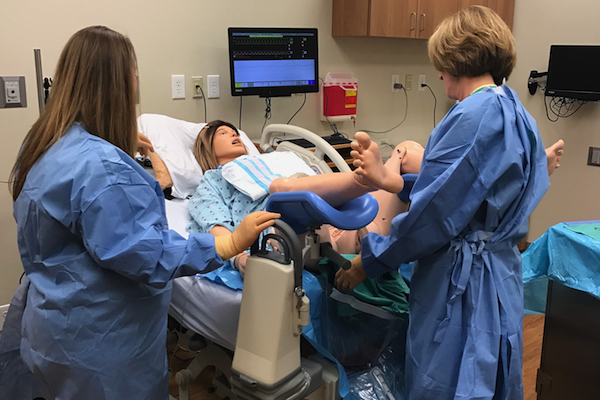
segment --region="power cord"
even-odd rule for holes
[[[195,85],[197,91],[199,89],[202,95],[202,97],[204,108],[204,118],[205,122],[209,122],[207,120],[207,111],[206,100],[206,96],[205,96],[201,85]]]
[[[243,96],[240,96],[240,105],[239,120],[238,129],[242,130],[242,102]]]
[[[393,127],[387,130],[383,131],[375,131],[363,129],[362,131],[367,133],[380,134],[387,133],[397,128],[402,125],[405,121],[407,117],[408,105],[408,100],[406,88],[400,83],[395,83],[394,86],[395,89],[401,89],[404,91],[405,99],[405,113],[404,117],[400,123]]]
[[[264,131],[265,125],[266,127],[267,120],[271,119],[272,114],[271,113],[271,99],[270,97],[266,97],[265,99],[265,103],[266,107],[265,110],[265,114],[264,118],[265,118],[263,126],[261,130],[261,132]]]
[[[304,100],[301,106],[300,107],[292,116],[288,121],[287,124],[289,124],[292,120],[300,111],[302,109],[306,102],[306,97],[307,99],[306,93],[304,93]]]
[[[437,99],[434,93],[430,87],[430,86],[425,83],[423,83],[422,82],[421,87],[427,87],[431,93],[434,99],[433,119],[433,126],[435,129],[436,125],[436,121],[435,116],[437,104]]]
[[[548,120],[552,122],[557,122],[561,118],[567,118],[575,114],[587,101],[562,97],[556,97],[552,96],[550,101],[550,105],[548,106],[547,96],[544,96],[544,102],[546,115]],[[548,111],[549,109],[552,114],[556,116],[555,120],[551,118]]]

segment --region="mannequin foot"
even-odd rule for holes
[[[562,138],[546,149],[548,173],[550,176],[554,171],[554,170],[560,167],[560,161],[562,156],[564,152],[563,147],[564,149],[564,141],[563,142]]]
[[[356,132],[355,137],[356,141],[351,143],[352,150],[351,154],[354,159],[353,165],[358,168],[354,171],[356,180],[363,185],[385,190],[392,193],[397,193],[401,191],[404,185],[404,181],[400,175],[391,171],[385,167],[381,159],[378,145],[375,142],[371,141],[369,135],[363,132]]]

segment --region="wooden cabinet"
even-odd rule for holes
[[[497,11],[512,29],[512,22],[514,10],[514,0],[333,0],[333,11],[332,36],[361,36],[384,37],[413,38],[428,39],[439,23],[447,16],[455,12],[460,8],[476,4],[485,5]]]
[[[467,7],[471,5],[483,5],[488,7],[492,9],[497,12],[500,16],[507,24],[512,31],[514,14],[515,0],[459,0],[458,4],[459,8]]]

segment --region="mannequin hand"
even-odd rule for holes
[[[362,260],[360,254],[351,260],[351,266],[348,270],[340,269],[336,272],[335,279],[335,285],[339,290],[344,291],[351,291],[368,277],[362,265]]]
[[[243,279],[244,279],[246,267],[246,262],[250,255],[250,254],[245,252],[237,255],[234,260],[234,267],[239,271],[242,278]]]
[[[280,214],[263,211],[259,211],[250,214],[244,218],[240,224],[233,233],[226,235],[215,237],[215,245],[217,253],[225,260],[230,258],[244,251],[254,243],[262,231],[273,225],[275,219],[279,218]]]
[[[155,152],[153,146],[151,142],[145,135],[140,132],[138,132],[138,150],[141,155],[146,157],[150,155],[151,152]]]

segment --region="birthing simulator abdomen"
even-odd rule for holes
[[[277,220],[276,224],[277,234],[266,236],[259,250],[255,245],[247,262],[236,345],[232,367],[232,375],[231,380],[232,392],[242,399],[289,399],[304,398],[310,391],[320,387],[321,371],[320,365],[300,359],[300,336],[302,332],[302,327],[309,324],[309,302],[302,288],[302,249],[296,233],[283,221]],[[283,253],[264,250],[267,238],[276,239]]]

